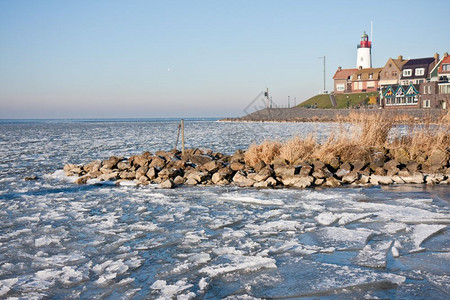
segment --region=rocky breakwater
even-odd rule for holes
[[[139,185],[158,184],[160,188],[173,188],[179,185],[233,185],[243,187],[255,187],[259,188],[282,187],[304,188],[321,186],[328,187],[336,187],[344,185],[359,186],[381,185],[411,183],[422,184],[449,184],[450,178],[449,151],[436,150],[429,156],[412,161],[407,158],[401,159],[392,159],[389,150],[383,149],[374,153],[368,161],[357,160],[350,162],[342,161],[338,158],[334,158],[327,163],[317,160],[291,163],[284,159],[276,158],[269,165],[261,161],[250,166],[245,161],[245,152],[239,149],[232,155],[226,155],[219,153],[215,153],[211,150],[187,149],[184,156],[178,151],[160,151],[153,154],[146,152],[140,155],[134,155],[128,158],[113,156],[105,160],[96,160],[84,165],[68,164],[64,166],[65,176],[76,176],[75,184],[84,184],[91,180],[95,182],[104,181],[114,181],[118,184],[125,182],[132,182]]]

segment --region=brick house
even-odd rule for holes
[[[381,106],[385,108],[420,108],[420,100],[419,102],[420,94],[419,96],[420,86],[417,84],[415,85],[411,84],[409,86],[395,85],[391,85],[386,88],[382,90],[382,95]]]
[[[370,92],[377,91],[378,89],[380,77],[380,73],[382,70],[382,68],[360,68],[354,72],[351,79],[352,92]]]
[[[389,58],[382,70],[380,74],[380,78],[379,85],[382,87],[386,87],[390,85],[398,85],[400,82],[400,78],[402,71],[402,69],[403,65],[409,60],[404,60],[402,56],[398,56],[398,58],[397,59]]]
[[[334,82],[334,93],[339,94],[346,93],[350,93],[352,92],[351,83],[351,75],[359,69],[343,69],[339,66],[333,78]]]
[[[430,73],[433,68],[439,61],[439,55],[436,53],[434,57],[411,59],[409,60],[403,65],[400,80],[400,85],[420,84],[426,82],[430,80]]]

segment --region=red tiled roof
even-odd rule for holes
[[[450,55],[447,56],[443,58],[438,70],[438,73],[450,73],[449,71],[443,71],[443,65],[446,64],[450,64]]]
[[[333,75],[333,79],[348,79],[352,74],[358,70],[358,69],[354,68],[356,69],[345,69],[337,70],[334,76]]]

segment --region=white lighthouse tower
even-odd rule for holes
[[[371,58],[371,41],[369,41],[369,36],[368,36],[365,31],[364,33],[361,37],[361,39],[360,43],[357,47],[357,68],[370,68],[372,67]]]

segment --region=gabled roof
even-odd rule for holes
[[[392,59],[392,60],[396,65],[399,69],[400,70],[402,69],[403,65],[407,63],[409,61],[407,60],[401,59],[403,60],[397,59]]]
[[[358,70],[358,69],[354,68],[356,69],[342,69],[340,70],[338,69],[333,77],[333,79],[348,79],[354,72]]]
[[[363,80],[379,80],[380,74],[383,68],[362,68],[364,69],[360,69],[356,70],[352,76],[352,81]],[[369,74],[372,74],[372,78],[369,78]],[[361,75],[361,78],[359,79],[358,80],[358,75]]]
[[[438,70],[438,73],[450,73],[450,71],[444,71],[443,69],[443,65],[446,64],[450,64],[450,56],[448,55],[446,56],[442,59],[442,60]]]
[[[406,62],[403,66],[403,69],[415,68],[427,66],[434,62],[436,58],[432,57],[428,57],[430,58],[425,58],[411,59]]]

